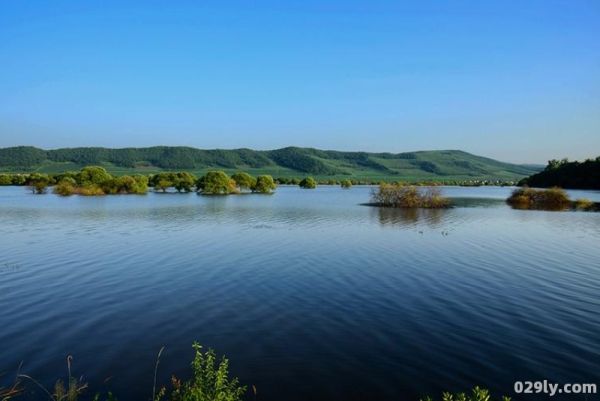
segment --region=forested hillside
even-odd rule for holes
[[[248,149],[223,150],[219,149],[207,150],[188,147],[161,146],[142,148],[127,148],[115,149],[95,147],[69,148],[47,150],[26,146],[0,149],[0,171],[19,172],[59,172],[78,169],[87,165],[102,165],[114,173],[147,172],[169,170],[203,171],[214,168],[230,171],[245,170],[270,174],[277,176],[299,176],[308,174],[318,176],[349,176],[358,178],[423,180],[480,179],[517,180],[537,171],[534,167],[506,163],[456,150],[427,151],[400,153],[378,153],[327,151],[310,148],[289,147],[275,150],[259,151]]]

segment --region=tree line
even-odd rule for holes
[[[600,156],[594,159],[589,159],[583,162],[571,161],[567,159],[557,160],[550,160],[544,170],[520,181],[518,185],[525,186],[546,188],[551,187],[558,187],[572,189],[600,189]]]
[[[33,173],[27,174],[12,174],[6,173],[0,174],[0,186],[16,185],[29,187],[34,194],[45,194],[51,186],[54,193],[64,196],[75,195],[145,194],[151,186],[154,191],[164,193],[169,192],[173,189],[177,192],[196,192],[209,195],[221,195],[245,193],[257,193],[268,194],[273,192],[279,184],[292,184],[308,189],[317,188],[318,182],[311,176],[301,179],[281,179],[275,180],[269,175],[263,175],[253,176],[245,172],[238,172],[230,176],[223,171],[210,171],[200,177],[188,172],[163,172],[147,175],[133,175],[113,176],[104,168],[100,166],[87,166],[76,172],[67,172],[56,174]],[[344,188],[350,188],[353,184],[351,180],[344,180],[340,181],[328,180],[327,183],[335,183],[340,185]]]
[[[170,187],[180,192],[189,192],[193,190],[197,190],[196,186],[198,178],[194,174],[187,172],[161,172],[161,173],[145,175],[149,181],[147,185],[161,192],[166,192]],[[29,173],[0,173],[0,186],[16,186],[29,185],[34,182],[40,187],[48,187],[58,184],[63,178],[70,177],[76,181],[70,184],[77,184],[77,172],[67,172],[55,174]],[[281,177],[273,178],[275,185],[295,185],[304,188],[313,188],[319,185],[338,185],[344,188],[350,188],[355,185],[377,185],[390,181],[383,180],[347,178],[343,179],[332,178],[324,179],[319,179],[309,176],[304,178],[292,177]],[[429,186],[449,185],[454,186],[498,186],[515,185],[517,182],[494,180],[446,180],[442,181],[394,181],[390,183],[399,183],[404,185]],[[130,193],[121,189],[117,189],[117,193]],[[241,188],[243,190],[252,188],[246,185]],[[260,180],[260,185],[263,185],[264,179]],[[137,175],[123,177],[141,177]],[[111,189],[108,193],[113,193],[115,189]],[[130,178],[125,178],[124,181],[130,181]]]

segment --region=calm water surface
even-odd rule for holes
[[[60,198],[53,195],[35,196],[18,187],[0,187],[0,371],[14,372],[23,360],[22,370],[48,385],[65,372],[65,355],[74,355],[74,372],[84,375],[96,391],[109,386],[123,400],[149,400],[155,357],[161,346],[166,346],[160,365],[160,379],[166,383],[171,373],[185,376],[192,356],[191,343],[195,340],[231,357],[231,370],[247,385],[256,384],[259,400],[415,400],[423,394],[465,389],[478,384],[512,396],[513,381],[547,379],[559,382],[600,382],[600,213],[521,211],[509,209],[503,202],[511,188],[444,188],[465,207],[434,211],[406,211],[360,206],[369,199],[370,187],[355,187],[347,191],[328,186],[309,191],[283,186],[272,196],[201,197],[196,194]],[[600,193],[580,191],[572,195],[600,201]]]

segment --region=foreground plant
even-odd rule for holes
[[[240,385],[238,378],[229,376],[229,362],[227,358],[223,357],[218,361],[214,350],[210,349],[203,353],[201,344],[194,342],[193,347],[195,354],[192,363],[192,376],[190,380],[183,381],[173,376],[171,380],[171,387],[169,391],[164,387],[156,392],[156,377],[160,360],[164,347],[159,352],[156,361],[152,394],[152,401],[241,401],[246,391],[246,387]],[[67,373],[66,384],[61,378],[56,382],[52,391],[47,389],[32,377],[24,374],[17,374],[17,380],[11,388],[0,388],[0,401],[10,401],[18,399],[22,392],[22,386],[18,379],[26,379],[43,392],[46,399],[53,401],[78,401],[89,385],[82,380],[74,377],[71,372],[72,356],[67,356]],[[112,393],[108,392],[105,397],[98,393],[93,397],[93,401],[119,401]]]
[[[238,379],[229,377],[229,361],[224,356],[218,364],[214,350],[210,349],[203,353],[202,346],[195,341],[193,348],[195,351],[195,355],[191,365],[193,370],[193,375],[190,380],[183,382],[174,376],[172,379],[172,389],[168,398],[164,398],[168,392],[164,387],[158,394],[153,397],[155,401],[165,400],[174,401],[241,401],[246,391],[246,387],[240,385]]]
[[[17,396],[21,394],[22,390],[20,383],[18,380],[14,380],[16,381],[9,387],[8,388],[0,387],[0,401],[7,401],[11,400],[16,399]]]
[[[461,393],[456,393],[454,394],[446,392],[442,394],[442,401],[492,401],[491,395],[488,390],[477,386],[472,389],[471,394]],[[510,397],[504,396],[499,400],[504,401],[511,401]],[[419,401],[433,401],[432,397],[427,397]]]
[[[45,388],[40,383],[30,376],[22,374],[17,375],[20,378],[24,378],[29,380],[40,388],[48,397],[51,401],[77,401],[79,397],[88,387],[87,383],[83,382],[81,378],[78,379],[72,376],[71,370],[71,366],[73,359],[70,354],[67,358],[67,382],[66,386],[62,379],[57,380],[52,393]]]

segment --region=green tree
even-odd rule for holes
[[[82,168],[77,177],[78,184],[84,186],[95,185],[99,186],[112,179],[112,176],[107,172],[105,168],[98,166],[89,166]]]
[[[172,186],[172,182],[164,179],[160,179],[154,186],[154,188],[163,192],[163,193],[167,191],[166,190]]]
[[[133,176],[122,176],[111,179],[103,184],[102,189],[105,194],[145,194],[147,191],[148,178],[141,175],[137,175]]]
[[[51,183],[50,177],[46,174],[34,173],[29,175],[29,177],[27,181],[29,186],[33,193],[40,194],[46,193],[47,188]]]
[[[150,182],[151,186],[153,186],[155,190],[159,190],[165,193],[167,189],[174,186],[176,181],[176,174],[168,172],[162,172],[157,174],[156,174],[151,177]]]
[[[342,180],[340,184],[342,188],[347,189],[351,188],[352,186],[352,182],[348,179],[344,179],[346,180]]]
[[[3,186],[12,185],[12,180],[13,182],[11,175],[7,174],[0,174],[0,185]]]
[[[146,194],[148,190],[148,177],[144,175],[141,175],[137,174],[139,175],[135,175],[131,178],[133,178],[135,182],[134,186],[130,188],[130,193],[139,194]]]
[[[77,185],[75,179],[69,177],[65,177],[54,187],[53,192],[56,194],[63,196],[69,196],[77,192]]]
[[[12,184],[21,186],[22,185],[26,185],[27,180],[27,176],[23,174],[14,174],[12,177]]]
[[[65,178],[71,178],[77,181],[79,172],[73,171],[68,171],[53,175],[53,178],[57,183],[61,181]]]
[[[261,175],[257,177],[255,185],[252,187],[253,192],[262,193],[270,193],[276,189],[276,185],[271,175]]]
[[[257,179],[256,179],[247,173],[243,172],[234,173],[231,177],[235,182],[237,186],[241,190],[251,190],[256,185]]]
[[[309,176],[309,177],[304,178],[299,184],[300,187],[306,189],[312,189],[316,188],[317,184],[317,183],[314,178]]]
[[[235,181],[228,176],[224,171],[210,171],[197,181],[196,187],[204,194],[230,194],[238,192]]]
[[[175,176],[174,183],[173,185],[178,192],[191,192],[194,186],[197,179],[193,174],[186,172],[178,172]]]

